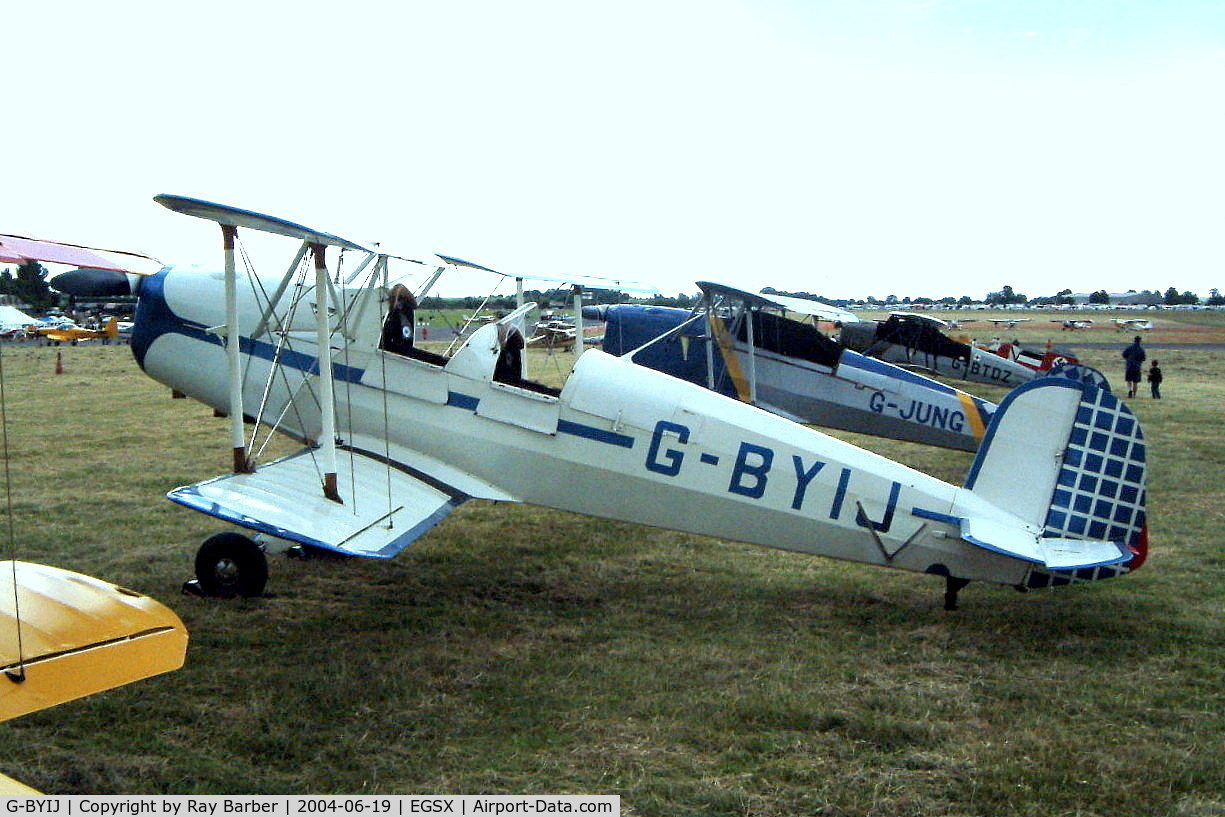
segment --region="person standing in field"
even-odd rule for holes
[[[1157,360],[1153,360],[1147,375],[1147,379],[1150,385],[1152,398],[1157,399],[1161,399],[1160,387],[1163,379],[1163,375]]]
[[[1128,397],[1135,397],[1141,377],[1142,364],[1147,356],[1141,345],[1141,338],[1137,335],[1130,346],[1126,347],[1122,353],[1125,363],[1125,378],[1128,388]]]

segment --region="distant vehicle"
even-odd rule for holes
[[[1070,319],[1060,320],[1052,319],[1052,323],[1061,324],[1061,331],[1085,330],[1092,328],[1093,320],[1089,319]]]
[[[992,319],[989,319],[992,324],[1006,328],[1015,328],[1017,324],[1030,321],[1030,318],[996,318]]]
[[[37,323],[36,319],[12,306],[0,305],[0,337],[11,340],[16,339],[24,339],[28,336],[27,328]]]

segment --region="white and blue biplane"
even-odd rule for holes
[[[977,579],[1028,589],[1115,577],[1140,567],[1147,552],[1144,439],[1131,411],[1110,393],[1074,379],[1042,379],[1012,391],[994,414],[965,485],[953,485],[742,402],[598,350],[582,352],[561,389],[524,378],[522,347],[529,304],[475,330],[449,358],[411,347],[387,348],[389,257],[376,248],[258,213],[178,196],[157,196],[164,207],[220,224],[225,262],[223,270],[171,267],[128,283],[139,299],[131,347],[147,375],[230,416],[234,472],[170,491],[169,498],[255,535],[221,534],[204,543],[196,560],[197,579],[204,592],[259,595],[267,576],[265,554],[293,544],[377,559],[395,556],[469,498],[522,502],[618,520],[942,576],[950,609],[964,584]],[[235,241],[240,228],[285,235],[302,243],[284,276],[238,275]],[[303,441],[301,452],[266,464],[256,463],[243,431],[246,417]]]
[[[586,316],[606,321],[602,349],[764,409],[797,422],[974,452],[982,441],[997,405],[912,371],[850,350],[820,331],[817,320],[856,323],[855,314],[807,299],[748,292],[728,285],[698,281],[702,296],[692,310],[636,304],[587,307]]]

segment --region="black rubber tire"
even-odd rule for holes
[[[267,558],[261,548],[250,538],[234,532],[222,532],[214,535],[205,540],[197,552],[195,563],[195,572],[200,589],[204,595],[217,598],[252,597],[263,595],[268,576]]]

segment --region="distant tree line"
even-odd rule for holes
[[[421,307],[427,309],[459,309],[470,310],[483,309],[494,312],[508,312],[516,308],[516,298],[513,293],[488,297],[470,296],[449,297],[431,296],[422,300]],[[619,290],[584,289],[584,305],[612,304],[636,302],[654,305],[690,308],[696,300],[695,296],[681,293],[674,297],[656,296],[645,298],[630,296]],[[524,290],[524,302],[536,302],[541,309],[557,308],[570,309],[573,303],[572,292],[568,286],[551,290]]]
[[[46,281],[48,271],[36,261],[28,261],[17,268],[16,276],[7,268],[0,272],[0,295],[12,296],[21,303],[28,304],[31,309],[37,311],[44,311],[58,303],[58,297],[51,290]]]
[[[48,270],[36,261],[30,261],[18,267],[15,275],[7,268],[0,272],[0,295],[9,295],[36,311],[44,311],[57,304],[59,299],[46,282]],[[963,307],[980,302],[968,295],[940,297],[900,297],[891,294],[882,299],[871,296],[861,299],[833,298],[804,291],[787,291],[766,287],[761,290],[763,294],[806,298],[844,307],[852,303],[865,302],[870,305],[883,307],[922,306]],[[1163,291],[1159,289],[1129,290],[1127,296],[1135,295],[1137,301],[1153,304],[1225,306],[1225,297],[1218,288],[1210,288],[1208,297],[1203,300],[1195,293],[1170,286]],[[698,299],[694,294],[679,293],[675,296],[632,297],[619,290],[590,289],[584,291],[584,302],[590,304],[608,304],[634,302],[690,309]],[[479,296],[445,297],[432,296],[423,300],[422,307],[429,309],[480,309],[507,312],[515,308],[515,296],[507,294],[483,298]],[[998,291],[988,293],[984,302],[992,306],[1044,305],[1070,305],[1074,303],[1072,289],[1064,289],[1054,295],[1031,298],[1015,291],[1011,285],[1005,285]],[[549,290],[524,290],[524,300],[536,302],[542,309],[571,307],[572,297],[568,286]],[[1089,304],[1111,304],[1111,295],[1103,289],[1089,294]]]
[[[844,307],[852,303],[863,302],[873,306],[923,305],[928,306],[965,306],[979,302],[1001,307],[1027,305],[1050,306],[1071,305],[1077,302],[1071,289],[1064,289],[1054,295],[1031,298],[1015,291],[1011,285],[1005,285],[998,291],[990,292],[981,302],[967,295],[958,297],[948,296],[940,298],[922,297],[900,297],[890,294],[882,300],[872,296],[861,299],[831,298],[806,292],[789,292],[768,287],[763,289],[761,293],[813,299]],[[1135,291],[1130,289],[1126,294],[1128,301],[1152,304],[1177,305],[1187,304],[1192,305],[1203,304],[1213,306],[1225,306],[1225,297],[1218,288],[1211,288],[1208,299],[1202,299],[1193,292],[1180,290],[1171,286],[1163,291],[1159,289]],[[1111,294],[1103,289],[1089,294],[1088,304],[1112,304]]]

